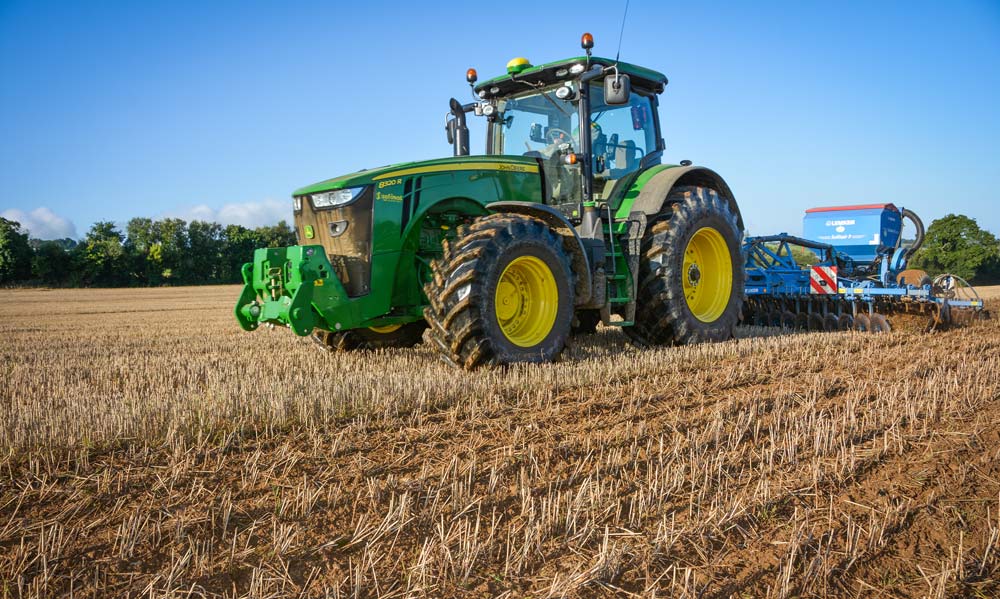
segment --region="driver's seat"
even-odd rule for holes
[[[610,179],[617,179],[622,177],[638,168],[638,161],[636,155],[636,146],[634,140],[626,140],[616,147],[615,154],[615,168],[610,170]]]

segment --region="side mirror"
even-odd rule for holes
[[[446,130],[447,140],[449,145],[453,145],[454,141],[455,127],[456,123],[453,118],[446,119]]]
[[[529,136],[530,140],[534,142],[541,143],[546,142],[542,126],[540,123],[533,123],[530,125]]]
[[[629,75],[619,74],[609,75],[605,78],[604,97],[604,103],[611,106],[628,104],[630,97],[630,80]]]

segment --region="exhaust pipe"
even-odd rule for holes
[[[455,98],[451,98],[449,103],[452,117],[446,122],[446,129],[448,140],[453,146],[453,152],[454,156],[465,156],[469,155],[469,131],[466,123],[465,112],[473,109],[474,104],[468,105],[468,108],[462,105]]]

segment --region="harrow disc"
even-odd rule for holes
[[[879,313],[873,313],[870,318],[870,332],[875,333],[886,333],[891,332],[891,327],[888,321],[884,315]]]

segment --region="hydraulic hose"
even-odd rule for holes
[[[909,219],[914,224],[916,231],[916,236],[912,245],[906,250],[905,259],[908,259],[921,247],[924,240],[925,232],[924,224],[917,214],[909,209],[903,208],[901,211],[902,218]],[[900,239],[899,244],[902,245],[902,234],[900,234]]]

